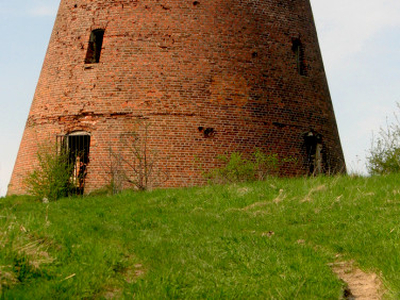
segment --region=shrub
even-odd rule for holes
[[[266,154],[261,151],[262,150],[257,149],[253,154],[257,175],[257,179],[259,180],[263,180],[272,175],[277,175],[281,163],[277,154],[266,155]],[[289,161],[288,159],[284,159],[283,161]]]
[[[215,169],[205,175],[212,181],[218,183],[228,183],[245,182],[257,180],[265,180],[268,176],[277,175],[281,161],[279,159],[277,154],[268,155],[257,149],[249,158],[245,158],[242,153],[237,152],[233,152],[230,156],[224,155],[219,156],[218,159],[225,165],[220,168]]]
[[[255,168],[254,163],[244,158],[241,153],[235,152],[230,155],[231,156],[222,155],[217,158],[224,163],[223,167],[215,169],[208,174],[210,179],[216,182],[223,183],[243,182],[248,181],[254,180],[255,172]]]
[[[73,190],[73,184],[70,179],[73,166],[68,163],[68,153],[65,151],[56,151],[55,147],[45,146],[39,146],[40,150],[37,152],[38,166],[35,170],[28,175],[25,181],[29,193],[39,199],[43,199],[47,198],[50,202],[69,195]]]
[[[387,125],[386,129],[381,128],[376,139],[372,139],[371,147],[369,151],[369,155],[367,157],[367,166],[368,170],[371,175],[382,175],[392,173],[396,173],[400,172],[400,125],[399,121],[396,116],[396,122]]]

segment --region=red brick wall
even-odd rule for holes
[[[92,191],[110,182],[105,169],[110,145],[119,153],[125,147],[117,142],[123,132],[132,131],[137,118],[145,118],[152,123],[149,134],[149,146],[160,154],[157,162],[169,175],[169,180],[162,183],[163,186],[185,186],[205,183],[201,168],[208,170],[218,165],[217,155],[234,151],[249,153],[258,147],[269,153],[276,153],[283,157],[297,157],[301,164],[286,164],[281,171],[282,176],[306,173],[303,133],[312,130],[322,134],[324,151],[326,158],[325,167],[333,171],[345,171],[345,166],[311,10],[309,0],[172,0],[70,1],[62,0],[60,6],[21,144],[9,189],[9,194],[26,192],[21,179],[35,167],[35,155],[38,143],[55,140],[56,135],[84,130],[92,134],[86,191]],[[105,29],[101,58],[98,64],[84,64],[91,31],[99,28]],[[301,41],[303,49],[305,76],[299,74],[292,44],[297,38]],[[199,127],[215,129],[213,136],[205,138]]]

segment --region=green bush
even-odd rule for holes
[[[212,181],[218,183],[227,183],[246,182],[258,180],[264,180],[269,176],[277,175],[279,168],[281,162],[277,154],[268,155],[257,149],[249,158],[245,158],[242,153],[237,152],[233,152],[230,156],[224,155],[219,156],[218,158],[223,164],[222,168],[217,168],[206,174],[206,177]]]
[[[381,175],[400,172],[400,125],[397,119],[397,123],[388,124],[386,129],[381,128],[377,137],[377,138],[372,140],[372,144],[367,157],[367,166],[368,170],[371,175]]]
[[[25,181],[29,193],[39,199],[48,199],[48,201],[53,201],[69,195],[73,190],[73,184],[70,179],[73,166],[68,163],[68,153],[64,151],[56,151],[55,147],[41,146],[39,151],[37,152],[38,166],[35,170],[28,175]]]

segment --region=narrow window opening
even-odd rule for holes
[[[90,35],[88,47],[85,62],[86,64],[99,63],[102,46],[103,43],[104,31],[103,29],[97,29],[92,31]]]
[[[82,195],[84,192],[86,176],[87,176],[87,167],[89,163],[90,137],[90,135],[84,132],[71,133],[73,134],[58,137],[59,140],[58,143],[67,154],[68,159],[68,163],[71,167],[69,168],[71,173],[70,176],[70,183],[73,188],[72,193],[78,195]]]
[[[295,55],[295,58],[296,68],[299,75],[306,75],[306,71],[304,55],[304,48],[300,40],[301,39],[294,39],[293,42],[292,49]]]
[[[310,131],[304,135],[304,138],[306,150],[306,162],[309,174],[311,175],[322,174],[323,172],[323,157],[322,152],[323,148],[322,143],[322,137],[320,134]]]

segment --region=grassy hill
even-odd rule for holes
[[[331,263],[352,260],[362,270],[378,274],[383,281],[387,298],[400,298],[400,174],[385,177],[360,178],[344,177],[321,177],[305,179],[270,179],[264,182],[225,186],[210,186],[202,188],[160,190],[149,192],[125,192],[114,197],[102,196],[64,199],[46,204],[34,201],[28,197],[11,197],[0,199],[0,287],[2,297],[6,299],[73,298],[131,298],[144,299],[189,298],[336,299],[342,297],[345,284],[332,272]]]

